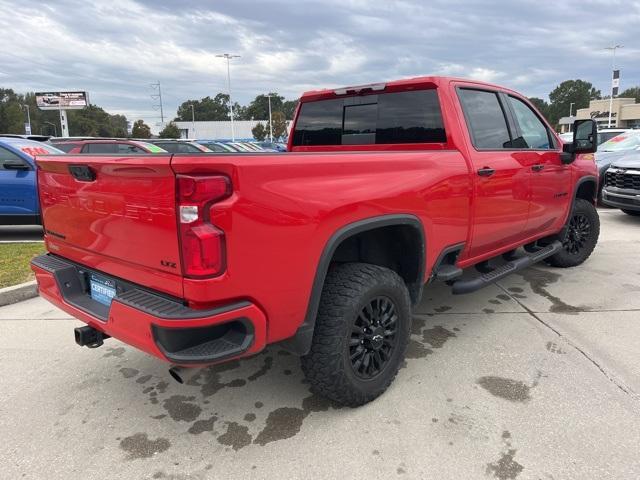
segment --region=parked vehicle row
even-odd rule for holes
[[[411,330],[411,308],[419,302],[425,283],[438,280],[451,286],[453,294],[469,293],[542,260],[558,268],[579,265],[590,256],[599,238],[599,219],[595,206],[597,171],[593,156],[597,140],[596,122],[582,119],[574,123],[574,142],[564,145],[527,98],[512,90],[487,83],[440,77],[423,77],[387,83],[308,92],[301,97],[286,153],[229,155],[205,153],[144,155],[144,170],[139,158],[103,155],[38,156],[38,178],[49,253],[31,261],[43,297],[87,324],[74,330],[77,344],[96,348],[111,336],[175,365],[171,374],[180,379],[182,367],[207,365],[254,355],[271,343],[302,356],[302,370],[314,391],[343,404],[357,407],[383,394],[402,365]],[[463,269],[475,266],[481,271],[463,276]]]

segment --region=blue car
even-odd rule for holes
[[[58,154],[65,153],[48,144],[21,138],[0,137],[0,225],[36,225],[41,224],[40,207],[37,192],[35,163],[33,158],[37,155]]]

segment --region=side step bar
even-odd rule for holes
[[[471,293],[499,280],[511,274],[524,269],[555,254],[563,248],[561,241],[556,241],[543,248],[531,254],[517,258],[489,272],[474,278],[467,280],[459,280],[454,282],[452,286],[452,293],[455,295]]]

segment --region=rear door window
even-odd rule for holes
[[[126,154],[139,154],[146,153],[143,149],[131,144],[122,143],[118,143],[117,146],[117,153]]]
[[[90,143],[83,146],[82,153],[107,154],[111,154],[116,153],[116,148],[117,148],[115,143]]]
[[[342,98],[303,103],[296,123],[293,142],[293,146],[334,145],[398,144],[419,143],[446,143],[446,137],[437,92],[432,89]]]
[[[467,126],[470,132],[473,144],[478,149],[485,149],[496,150],[512,148],[511,140],[505,115],[496,92],[462,88],[457,91],[465,115]]]

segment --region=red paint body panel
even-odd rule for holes
[[[387,91],[437,87],[447,142],[435,144],[310,147],[289,147],[290,152],[273,154],[214,154],[119,157],[82,155],[38,158],[40,190],[48,251],[91,268],[179,298],[192,309],[203,309],[241,299],[252,302],[246,313],[258,333],[248,354],[295,334],[305,318],[320,257],[331,236],[346,225],[369,218],[392,214],[410,214],[420,219],[426,241],[425,278],[427,282],[437,257],[448,245],[466,244],[457,264],[463,268],[560,230],[566,219],[579,177],[598,175],[592,156],[583,156],[570,165],[560,163],[560,141],[555,151],[513,150],[487,153],[473,148],[455,88],[463,86],[491,89],[524,98],[511,91],[483,83],[431,77],[387,83]],[[217,277],[198,280],[181,276],[179,235],[177,230],[175,176],[179,174],[221,174],[230,177],[234,193],[211,206],[207,218],[225,234],[226,270]],[[149,353],[162,358],[151,336],[150,326],[164,321],[114,301],[107,324],[64,302],[50,273],[34,268],[43,296],[83,321]],[[69,175],[68,165],[83,164],[95,169],[98,181],[83,183]],[[181,327],[222,322],[232,317],[224,315],[213,318],[178,321]],[[332,90],[305,93],[301,102],[336,97]],[[497,171],[492,177],[479,177],[475,171],[488,165]],[[532,172],[532,165],[545,163],[543,173]]]

